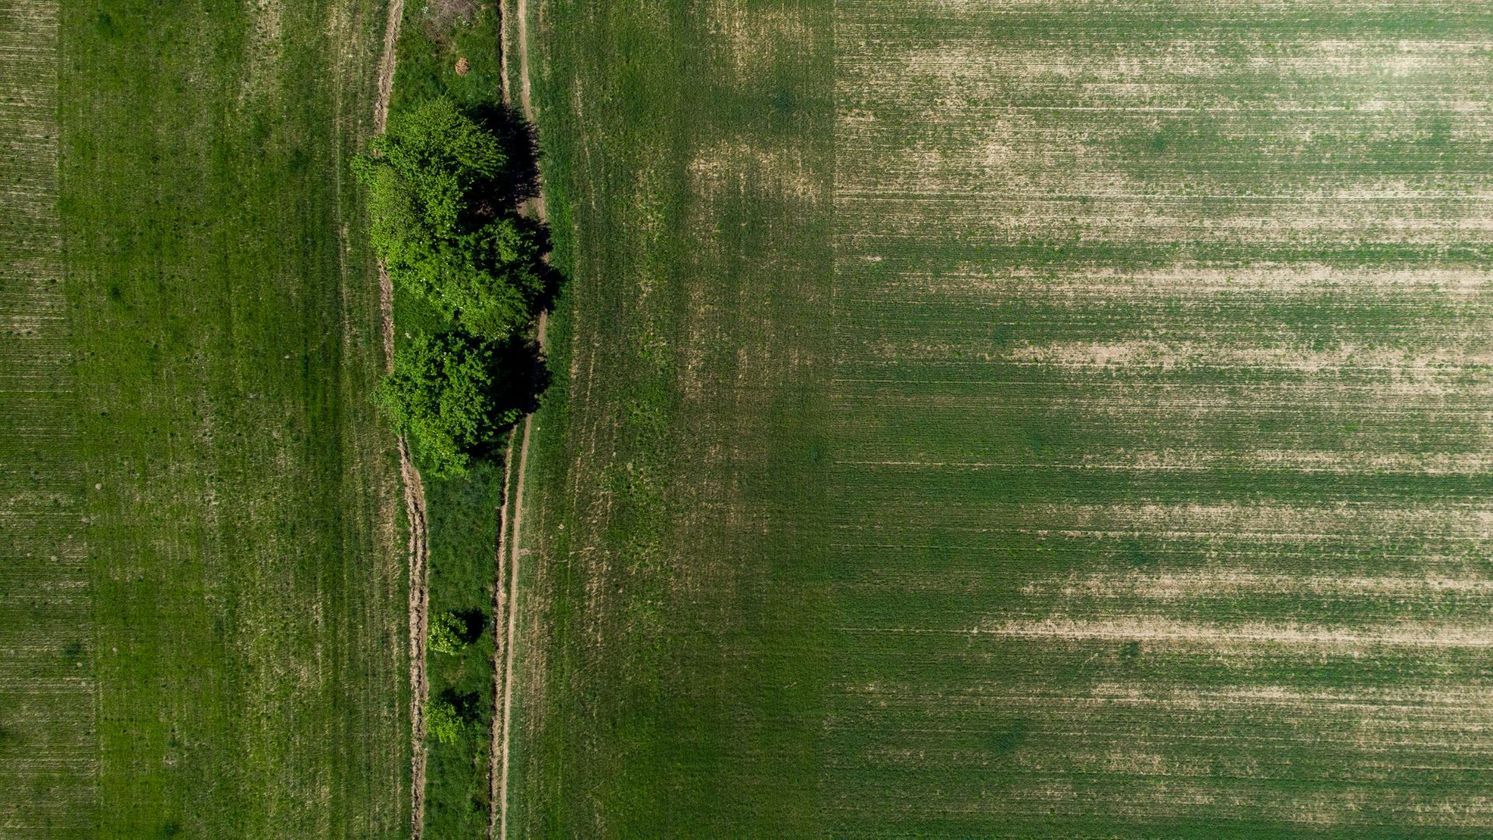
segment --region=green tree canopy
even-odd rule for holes
[[[498,405],[501,391],[493,345],[478,338],[460,333],[418,336],[396,352],[393,370],[381,387],[381,398],[397,429],[411,437],[423,459],[438,476],[465,474],[474,451],[495,441],[500,431],[513,423],[519,415],[518,408]]]
[[[427,731],[437,742],[449,745],[459,743],[464,735],[467,725],[451,702],[443,699],[438,699],[427,704],[425,719]]]
[[[541,238],[535,226],[519,218],[512,208],[492,207],[508,162],[496,137],[444,99],[434,99],[392,117],[387,133],[373,140],[371,154],[357,158],[353,169],[368,190],[372,245],[395,282],[422,297],[468,332],[494,340],[513,336],[531,322],[544,291]]]
[[[386,133],[372,140],[370,160],[396,173],[415,211],[436,235],[447,236],[459,234],[463,218],[474,205],[474,193],[483,187],[491,186],[504,171],[507,159],[496,137],[465,115],[447,98],[436,98],[392,115]]]
[[[457,614],[448,609],[437,614],[430,622],[428,634],[430,648],[439,653],[450,655],[460,654],[470,643],[468,626]]]
[[[530,322],[536,312],[543,289],[541,250],[533,229],[516,216],[504,216],[490,221],[472,235],[463,238],[456,250],[465,261],[461,269],[451,272],[436,294],[429,297],[437,307],[471,333],[496,339],[511,335]]]

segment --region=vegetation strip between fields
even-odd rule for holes
[[[411,549],[411,646],[415,737],[419,742],[415,783],[423,791],[412,816],[422,836],[489,836],[497,830],[493,798],[506,782],[494,759],[507,680],[513,667],[499,646],[515,619],[508,607],[515,583],[504,547],[513,494],[522,494],[521,480],[510,485],[519,422],[536,407],[549,378],[534,336],[539,320],[558,289],[560,276],[547,264],[548,233],[531,208],[537,181],[532,131],[502,98],[502,20],[498,0],[464,3],[418,0],[403,4],[400,31],[389,38],[398,54],[398,69],[389,85],[383,131],[348,163],[366,193],[370,242],[387,279],[389,323],[385,325],[391,359],[377,401],[402,442],[412,477]]]

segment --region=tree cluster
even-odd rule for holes
[[[448,331],[414,338],[399,348],[381,397],[398,428],[412,438],[428,467],[439,475],[460,475],[474,457],[527,409],[525,387],[534,384],[534,354],[521,339],[542,307],[547,285],[542,228],[517,214],[513,198],[517,175],[497,135],[441,97],[392,116],[386,133],[372,141],[370,152],[355,159],[354,172],[367,189],[372,245],[396,286],[426,301],[448,321]]]

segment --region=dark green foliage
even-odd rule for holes
[[[64,646],[61,652],[62,660],[67,664],[76,666],[82,663],[85,654],[85,650],[81,641],[73,641]]]
[[[509,344],[532,323],[545,291],[541,229],[503,204],[516,177],[498,136],[459,110],[448,98],[438,97],[393,114],[387,133],[373,141],[370,154],[355,158],[353,169],[368,190],[371,243],[400,291],[422,300],[453,329],[436,336],[421,333],[397,349],[394,371],[382,389],[382,399],[398,428],[414,440],[423,465],[438,476],[464,475],[474,453],[492,444],[497,434],[515,420],[522,400],[504,386],[498,343]],[[513,382],[532,380],[514,375]]]
[[[385,166],[397,174],[412,206],[430,231],[440,236],[453,236],[468,209],[474,189],[498,177],[506,165],[506,157],[493,136],[463,114],[446,98],[438,98],[391,116],[387,134],[374,138],[371,144],[372,157],[364,159],[370,164]]]
[[[476,692],[463,692],[447,689],[426,705],[426,724],[428,733],[437,743],[449,746],[459,744],[480,720],[479,705],[483,699]]]
[[[491,338],[505,337],[530,324],[543,291],[541,252],[535,229],[518,216],[494,218],[473,233],[460,237],[454,249],[463,261],[460,267],[447,275],[446,282],[428,296],[436,306],[453,317],[469,332]]]
[[[512,424],[519,414],[518,408],[499,406],[496,396],[500,393],[494,348],[483,340],[453,331],[433,336],[422,334],[399,348],[393,370],[382,386],[379,396],[398,430],[412,437],[425,465],[438,476],[461,475],[467,471],[472,453],[493,442],[500,431]]]
[[[507,157],[496,135],[459,111],[449,99],[439,97],[392,116],[387,134],[373,140],[370,154],[356,158],[353,169],[369,191],[371,241],[395,283],[421,297],[468,332],[494,340],[509,337],[529,326],[544,292],[541,239],[538,228],[519,219],[512,207],[493,207],[493,197],[511,194],[503,185],[513,180]]]
[[[1027,741],[1031,728],[1030,721],[1019,719],[996,731],[991,741],[991,751],[997,755],[1005,755],[1014,751]]]

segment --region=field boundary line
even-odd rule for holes
[[[489,821],[487,834],[490,840],[496,837],[499,830],[499,808],[497,804],[505,791],[500,789],[502,778],[505,736],[505,725],[500,713],[507,682],[504,667],[508,643],[508,614],[511,595],[506,550],[509,543],[508,529],[513,471],[513,460],[516,436],[510,433],[504,456],[504,475],[501,500],[498,512],[498,533],[495,548],[495,578],[492,613],[493,617],[494,659],[493,668],[494,706],[490,734],[489,765]]]
[[[514,437],[511,433],[506,454],[495,599],[494,632],[499,635],[499,645],[495,654],[502,657],[501,668],[495,668],[495,680],[501,681],[501,692],[495,685],[494,701],[498,705],[493,718],[490,778],[491,784],[489,837],[499,840],[507,839],[511,731],[519,578],[525,481],[533,421],[533,413],[524,416],[519,446],[515,482]],[[519,81],[519,108],[532,132],[536,125],[530,85],[527,0],[498,0],[502,102],[511,109],[513,102],[509,65],[510,51],[516,46]],[[543,223],[548,219],[540,178],[534,195],[520,203],[520,212]],[[548,312],[540,311],[534,336],[541,356],[544,352]],[[509,27],[512,20],[516,34]]]
[[[428,629],[429,587],[427,518],[422,479],[411,458],[406,438],[401,433],[397,440],[400,475],[408,529],[409,586],[408,591],[411,745],[411,838],[421,840],[423,829],[426,765],[424,707],[430,691],[425,663]],[[403,14],[403,0],[390,0],[378,70],[373,122],[375,134],[382,133],[386,127],[397,58],[397,41]],[[381,259],[378,264],[382,344],[385,372],[393,368],[394,336],[391,280]]]
[[[403,11],[403,0],[390,0],[388,5],[386,23],[377,77],[377,93],[374,109],[374,125],[375,133],[382,133],[386,125],[397,58],[396,49]]]

